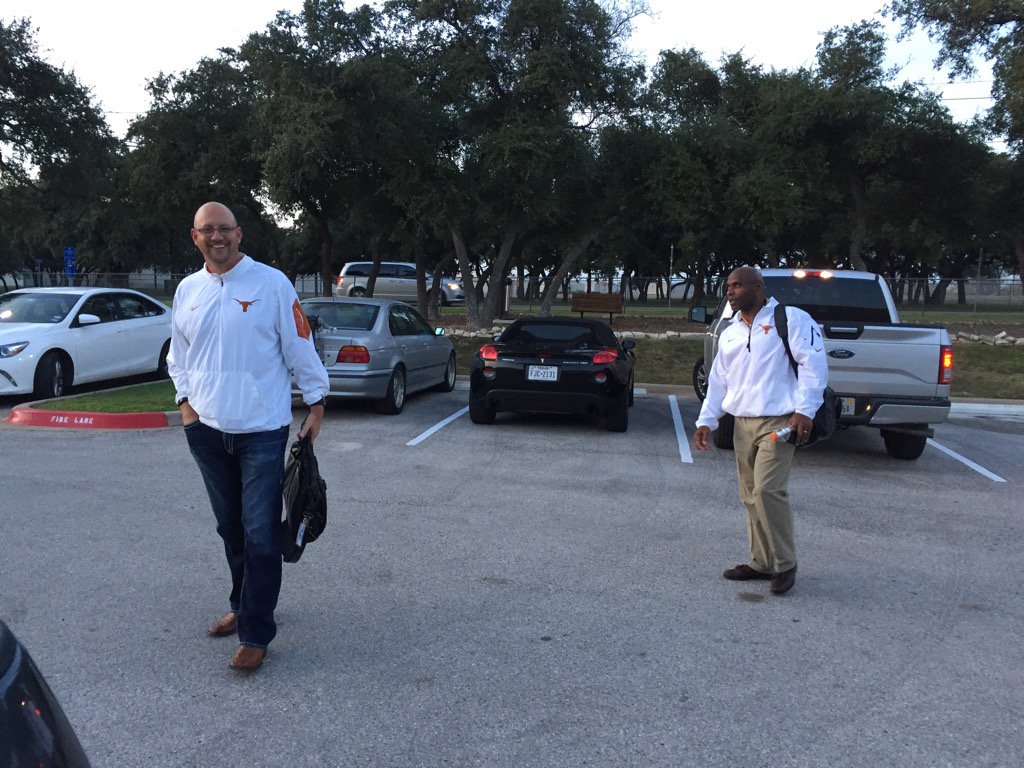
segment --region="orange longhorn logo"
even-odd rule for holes
[[[760,325],[760,326],[764,331],[765,334],[767,334],[771,331],[772,327],[771,325]]]
[[[243,313],[246,313],[249,307],[259,300],[247,301],[241,301],[237,299],[233,299],[241,305]]]

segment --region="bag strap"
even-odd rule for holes
[[[786,306],[778,303],[774,309],[775,327],[781,339],[795,376],[799,378],[798,368],[798,364],[792,353],[788,337],[788,319],[786,313]]]

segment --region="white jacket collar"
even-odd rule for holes
[[[245,254],[241,254],[241,259],[228,272],[221,274],[216,274],[209,271],[204,263],[202,270],[208,279],[222,282],[228,282],[239,279],[249,268],[252,264],[253,260]]]

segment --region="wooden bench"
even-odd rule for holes
[[[608,314],[610,324],[614,314],[621,314],[623,310],[623,302],[622,295],[618,293],[573,293],[571,297],[571,307],[573,312],[579,312],[582,317],[585,312]]]

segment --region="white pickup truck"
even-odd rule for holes
[[[952,371],[952,345],[947,329],[937,326],[902,324],[886,282],[875,274],[855,271],[800,269],[762,269],[766,296],[774,297],[780,303],[805,309],[821,326],[828,356],[829,383],[844,403],[839,427],[868,426],[880,429],[888,453],[895,458],[911,460],[919,458],[934,430],[928,425],[944,422],[949,414]],[[716,313],[709,317],[705,307],[692,307],[689,319],[710,324],[704,343],[704,357],[694,366],[694,387],[700,399],[706,395],[707,371],[717,351],[719,334],[732,317],[732,310],[724,297]],[[732,448],[733,418],[726,414],[713,437],[716,447]]]

